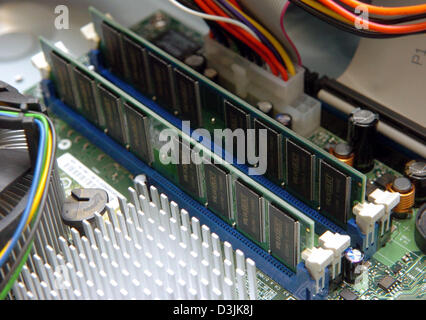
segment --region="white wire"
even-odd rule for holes
[[[176,0],[169,0],[170,4],[171,3],[180,9],[188,13],[202,18],[208,20],[216,21],[220,21],[235,25],[245,30],[246,31],[258,40],[260,41],[259,37],[247,26],[241,22],[233,19],[219,16],[211,15],[199,12],[191,9],[183,5]]]

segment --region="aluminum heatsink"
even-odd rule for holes
[[[115,211],[111,206],[107,206],[107,214],[102,216],[96,212],[94,222],[83,221],[84,235],[79,234],[76,229],[71,229],[71,238],[58,237],[62,250],[58,251],[46,245],[47,261],[34,254],[35,271],[31,272],[29,267],[23,267],[22,280],[14,284],[13,293],[17,299],[257,299],[257,284],[255,263],[250,259],[245,259],[244,253],[239,250],[234,251],[231,245],[226,242],[222,243],[217,235],[211,232],[207,226],[201,226],[198,219],[189,217],[187,210],[180,210],[177,204],[169,201],[167,196],[159,193],[154,186],[149,187],[139,179],[134,188],[128,188],[134,203],[127,203],[125,199],[120,198],[120,210]]]

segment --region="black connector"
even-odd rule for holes
[[[40,112],[47,115],[47,108],[40,104],[38,99],[34,97],[24,95],[20,93],[17,89],[3,81],[0,81],[0,103],[10,107],[14,108],[18,111],[24,112],[31,111]]]

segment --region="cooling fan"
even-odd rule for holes
[[[59,215],[65,197],[58,174],[55,169],[54,153],[55,137],[53,126],[41,107],[34,98],[22,95],[14,88],[0,81],[0,156],[2,168],[0,172],[0,249],[0,284],[1,298],[5,295],[12,284],[18,277],[20,271],[30,252],[36,253],[41,257],[46,257],[44,246],[48,244],[55,248],[59,248],[56,238],[65,233]],[[30,256],[27,261],[29,266],[34,267],[35,263]]]

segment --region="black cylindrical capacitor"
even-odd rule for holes
[[[374,167],[374,155],[376,140],[377,125],[379,120],[378,115],[368,110],[359,109],[352,113],[349,119],[348,134],[348,140],[353,148],[355,155],[354,165],[356,169],[364,173],[371,171]]]
[[[358,249],[349,248],[344,252],[343,259],[343,272],[345,281],[352,284],[355,283],[356,278],[361,275],[363,271],[362,266],[364,259],[364,254]]]
[[[406,166],[405,172],[406,176],[410,179],[415,186],[416,190],[415,199],[416,197],[416,202],[420,203],[426,200],[426,161],[410,161]]]
[[[285,113],[281,113],[277,115],[276,115],[275,119],[280,123],[284,125],[286,127],[290,129],[292,128],[292,116],[289,114]]]
[[[194,54],[187,57],[184,62],[190,67],[200,73],[202,73],[205,71],[207,63],[206,64],[206,60],[204,56],[196,54]]]

